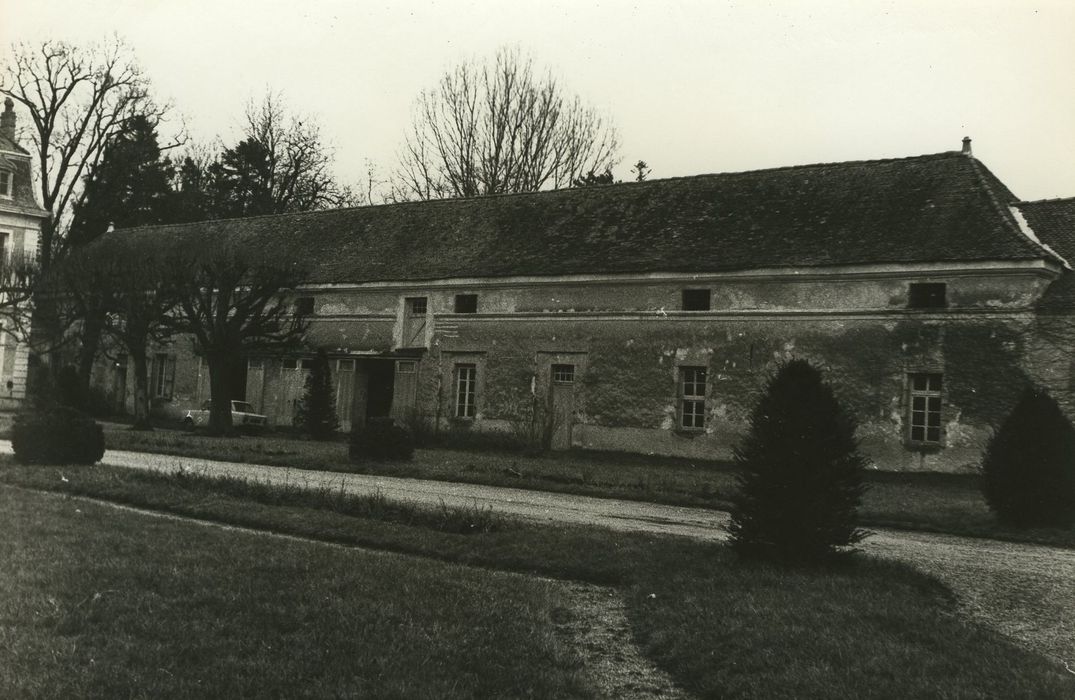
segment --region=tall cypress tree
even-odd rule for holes
[[[295,422],[299,426],[312,438],[318,440],[330,440],[339,428],[339,424],[335,409],[335,394],[328,357],[325,351],[321,348],[314,358],[310,373],[306,378],[304,395],[301,400]]]
[[[853,418],[841,408],[830,388],[824,384],[819,371],[803,360],[793,360],[780,367],[751,416],[749,432],[734,454],[739,471],[730,527],[733,548],[744,558],[759,558],[790,562],[812,562],[828,559],[841,548],[861,541],[867,534],[856,527],[856,511],[864,489],[862,481],[866,462],[858,452]]]

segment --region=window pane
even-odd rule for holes
[[[925,390],[927,387],[927,377],[924,375],[913,375],[912,377],[913,389],[917,391]]]
[[[927,429],[927,440],[930,442],[940,442],[940,429],[938,428],[931,427]]]
[[[932,412],[940,412],[941,408],[941,401],[939,397],[928,397],[928,410]]]
[[[911,440],[921,441],[923,440],[924,432],[924,428],[917,426],[912,426],[911,431]]]
[[[924,411],[926,408],[926,398],[921,396],[912,396],[912,411]]]
[[[934,412],[930,412],[928,415],[928,426],[935,427],[939,427],[941,423],[941,417],[940,413]]]

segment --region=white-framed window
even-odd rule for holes
[[[705,367],[686,367],[679,367],[679,428],[687,430],[700,430],[705,428],[705,412],[707,371]]]
[[[151,397],[170,400],[173,395],[175,376],[175,368],[176,360],[175,356],[164,353],[156,353],[153,357],[151,369],[150,391]]]
[[[942,444],[942,401],[943,375],[939,373],[908,373],[908,431],[907,436],[910,443],[918,445],[933,445],[938,446]]]
[[[553,364],[551,368],[552,374],[552,382],[558,384],[569,384],[574,383],[575,377],[575,365],[571,364]]]
[[[465,363],[455,364],[455,398],[454,415],[458,418],[472,418],[476,417],[477,368],[475,364]]]
[[[0,197],[8,199],[13,199],[14,181],[14,176],[12,172],[7,170],[0,170]]]

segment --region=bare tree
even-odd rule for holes
[[[142,73],[128,46],[116,37],[97,45],[82,47],[51,39],[38,45],[16,43],[0,74],[0,93],[9,96],[29,112],[41,202],[51,215],[42,229],[40,263],[45,270],[66,251],[62,232],[71,207],[81,194],[83,176],[98,163],[109,140],[136,113],[155,121],[163,116],[167,108],[154,104],[149,94],[149,81]]]
[[[225,149],[218,160],[209,166],[211,197],[215,215],[238,216],[306,211],[341,206],[354,202],[355,196],[349,189],[338,184],[332,172],[333,152],[322,139],[318,125],[311,120],[290,115],[279,94],[268,93],[261,102],[250,102],[247,106],[242,140],[232,148]]]
[[[28,339],[33,308],[32,299],[40,280],[40,269],[35,255],[13,250],[10,254],[0,254],[0,328],[16,337],[22,343]]]
[[[176,310],[170,321],[172,332],[191,334],[209,369],[211,398],[209,429],[211,434],[226,434],[232,431],[230,404],[232,398],[234,365],[252,351],[277,351],[298,345],[302,340],[307,324],[306,319],[295,311],[291,298],[293,291],[305,278],[305,270],[296,262],[281,262],[249,245],[213,237],[208,234],[198,240],[184,239],[171,256],[169,269],[183,271]]]
[[[464,63],[449,71],[435,88],[419,95],[412,128],[403,147],[394,195],[401,199],[461,197],[565,187],[590,172],[603,172],[618,163],[618,139],[613,125],[577,97],[566,95],[552,75],[535,76],[532,59],[513,49],[500,49],[490,64]]]

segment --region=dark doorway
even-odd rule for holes
[[[366,407],[366,419],[390,416],[391,412],[394,388],[395,362],[390,360],[381,360],[365,362],[368,379]]]

